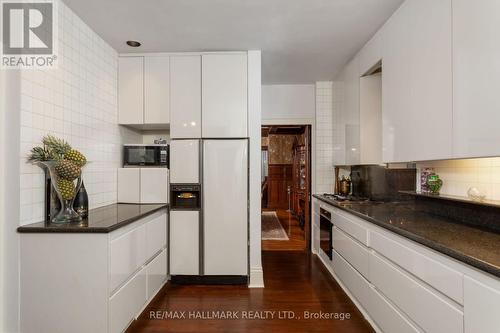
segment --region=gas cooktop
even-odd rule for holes
[[[370,199],[366,197],[362,197],[349,195],[345,196],[338,194],[328,193],[324,193],[323,196],[330,200],[338,201],[343,202],[345,201],[350,202],[357,202],[370,201]]]

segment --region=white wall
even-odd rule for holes
[[[463,197],[467,196],[467,192],[470,187],[475,187],[481,191],[486,197],[486,199],[491,200],[500,201],[500,157],[492,158],[463,159],[455,160],[429,161],[417,163],[417,189],[420,189],[420,173],[423,168],[433,168],[443,181],[443,186],[440,192],[443,194],[461,196]]]
[[[282,120],[314,119],[315,115],[315,85],[262,85],[262,117],[263,121]]]

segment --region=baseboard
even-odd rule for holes
[[[258,267],[256,268],[252,268],[250,271],[250,282],[248,286],[250,288],[264,288],[264,284],[263,271],[262,267]]]
[[[248,276],[219,275],[172,275],[171,278],[171,284],[179,284],[190,285],[194,284],[205,285],[244,285],[248,284]]]

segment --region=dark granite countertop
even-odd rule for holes
[[[167,204],[114,204],[90,210],[88,218],[84,219],[81,223],[59,224],[40,222],[19,227],[17,231],[21,233],[108,233],[152,214],[160,210],[169,208]]]
[[[331,200],[320,195],[313,195],[318,199],[331,205],[398,234],[465,263],[496,276],[500,278],[500,234],[490,231],[463,224],[456,220],[427,213],[413,201],[391,202],[384,202],[344,203]]]

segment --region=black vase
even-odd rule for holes
[[[88,195],[85,187],[83,181],[79,191],[76,196],[73,205],[74,210],[83,218],[87,218],[88,216],[89,209],[88,208]]]

